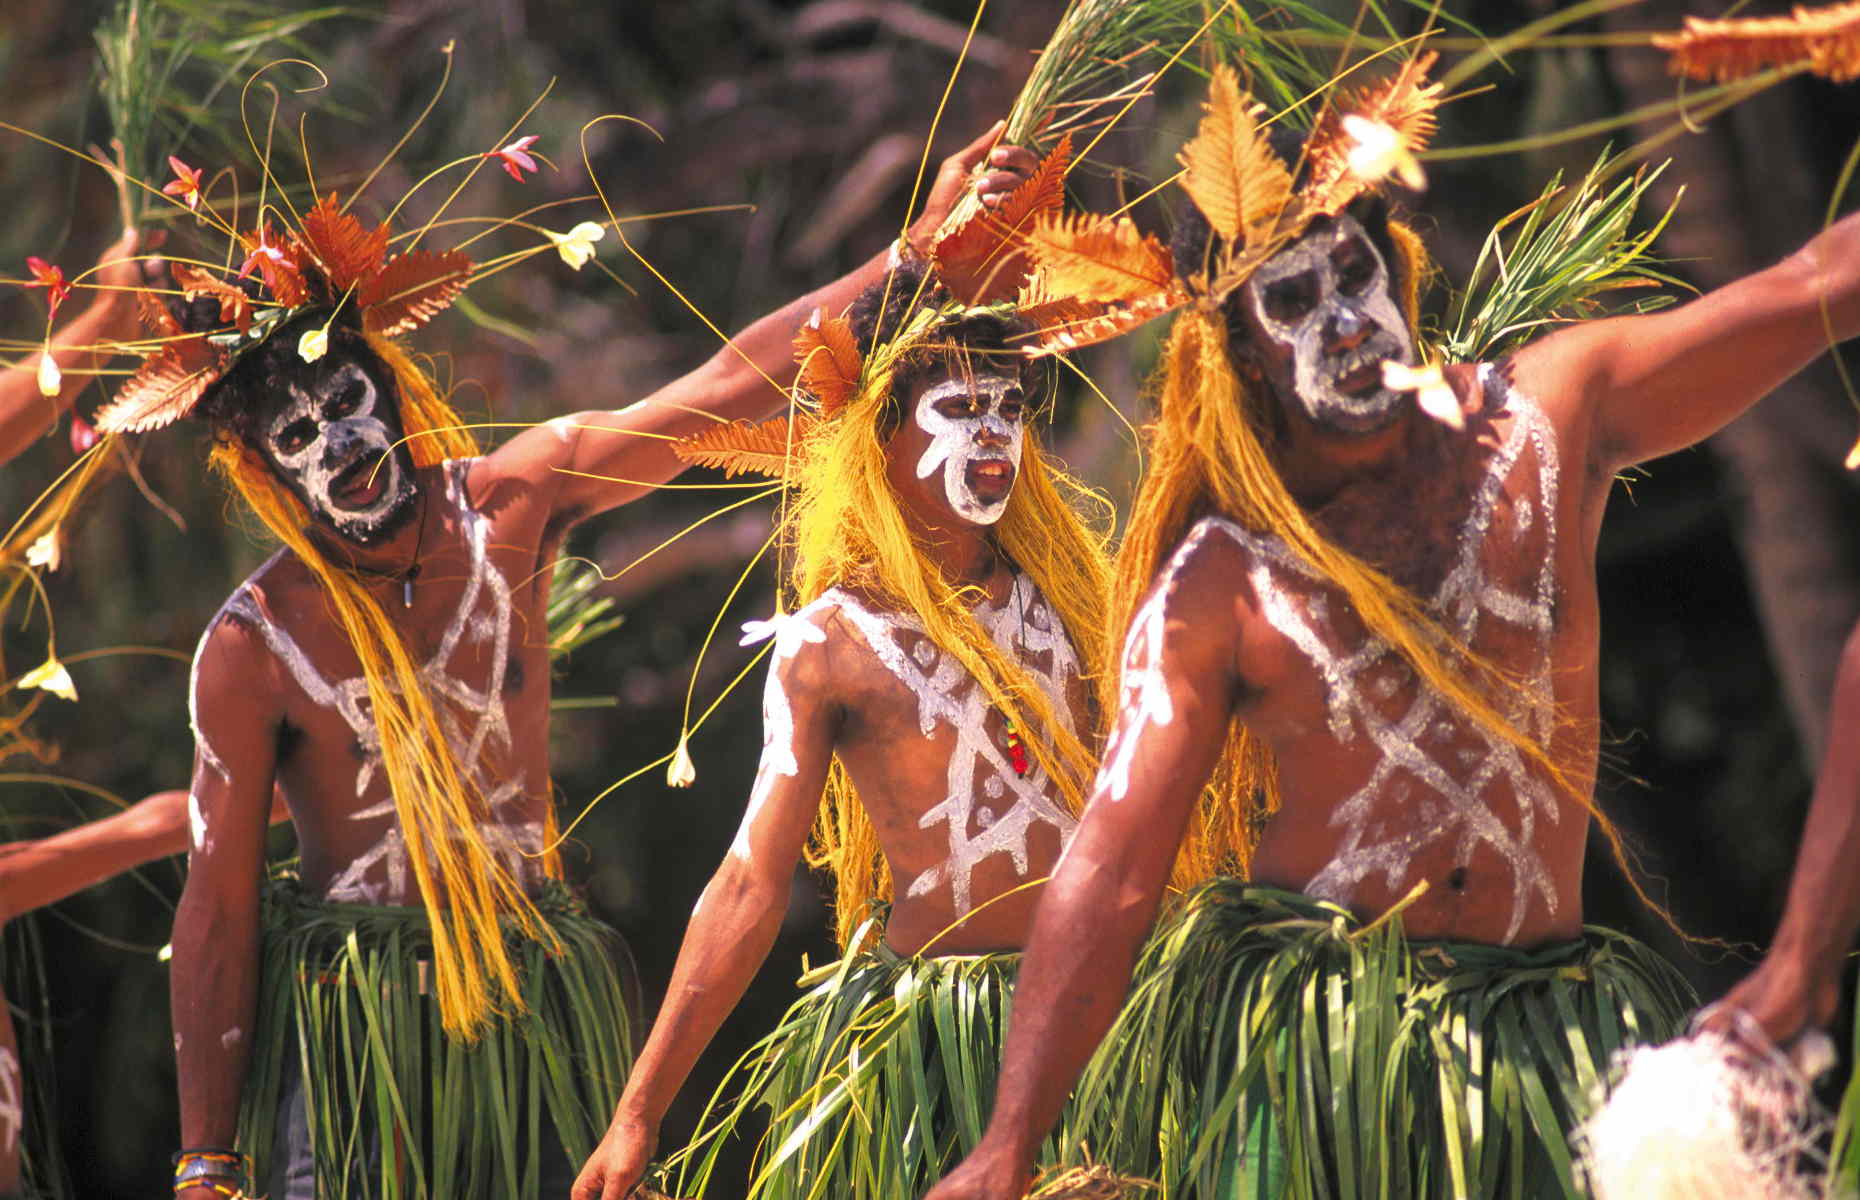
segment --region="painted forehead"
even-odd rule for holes
[[[1324,226],[1310,230],[1258,268],[1249,281],[1250,287],[1259,288],[1297,274],[1324,267],[1335,250],[1351,240],[1359,240],[1379,265],[1384,265],[1380,252],[1362,225],[1353,217],[1343,213]]]
[[[1021,392],[1022,384],[1018,375],[1010,376],[987,372],[968,376],[958,375],[942,379],[926,388],[921,397],[921,403],[932,405],[953,397],[984,396],[997,401],[1008,394]]]

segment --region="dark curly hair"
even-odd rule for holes
[[[880,428],[888,434],[901,418],[900,396],[909,389],[911,382],[951,354],[967,359],[978,355],[1014,364],[1031,392],[1044,389],[1050,374],[1042,364],[1029,364],[1022,351],[1032,327],[1016,317],[987,313],[974,313],[951,318],[936,326],[934,337],[897,367]],[[925,307],[938,307],[954,303],[951,294],[937,281],[930,266],[918,259],[902,264],[885,278],[865,288],[849,307],[848,319],[862,355],[870,356],[874,348],[897,337],[914,313]]]

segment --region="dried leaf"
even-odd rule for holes
[[[96,414],[94,426],[103,433],[139,433],[163,427],[188,414],[204,392],[223,374],[229,364],[228,357],[209,345],[202,337],[168,343],[159,354],[145,363],[119,392],[115,400]]]
[[[1808,62],[1813,72],[1837,83],[1860,79],[1860,0],[1847,3],[1812,9],[1797,6],[1790,16],[1711,20],[1687,17],[1682,33],[1655,36],[1652,44],[1670,54],[1669,69],[1673,74],[1725,82],[1743,78],[1768,67]]]
[[[249,255],[240,272],[241,279],[255,266],[276,304],[286,310],[307,303],[310,298],[308,287],[294,253],[302,253],[294,238],[287,246],[276,241],[268,223],[242,242]]]
[[[1263,107],[1243,97],[1234,71],[1223,65],[1215,70],[1204,115],[1195,137],[1183,147],[1177,158],[1185,169],[1180,182],[1217,233],[1230,242],[1250,242],[1273,227],[1291,197],[1292,176],[1271,147],[1260,124]]]
[[[153,291],[137,291],[136,296],[137,309],[144,329],[161,338],[177,336],[183,332],[161,295]]]
[[[1434,112],[1441,100],[1442,84],[1426,82],[1426,74],[1438,56],[1431,51],[1408,60],[1392,77],[1359,90],[1354,99],[1331,109],[1319,123],[1308,144],[1307,185],[1300,191],[1304,201],[1300,221],[1340,212],[1375,181],[1352,170],[1352,155],[1362,143],[1347,127],[1349,116],[1379,130],[1390,142],[1382,156],[1394,162],[1410,160],[1430,142],[1438,123]]]
[[[235,326],[243,334],[252,324],[251,298],[241,289],[228,283],[211,272],[178,263],[171,268],[175,280],[182,288],[186,299],[191,300],[204,295],[219,300],[221,323]]]
[[[791,435],[789,417],[780,417],[761,423],[742,421],[716,425],[699,433],[679,440],[673,444],[674,453],[683,461],[693,465],[723,469],[727,479],[750,471],[779,479],[786,473],[792,450],[797,452],[811,427],[811,418],[797,413],[797,423]]]
[[[334,291],[340,294],[381,268],[389,243],[389,231],[385,223],[370,232],[353,216],[338,209],[335,192],[331,192],[304,217],[300,242],[319,265]]]
[[[363,285],[357,297],[364,312],[365,331],[390,337],[420,327],[448,305],[468,284],[473,265],[469,257],[461,251],[428,252],[415,250],[393,257],[382,270]]]
[[[1137,1178],[1121,1176],[1101,1164],[1085,1167],[1074,1167],[1043,1177],[1027,1200],[1121,1200],[1158,1189],[1155,1183]]]
[[[850,323],[845,317],[828,319],[817,309],[812,319],[800,328],[794,342],[795,361],[800,364],[798,386],[816,399],[824,416],[832,416],[856,393],[863,364]]]
[[[969,305],[991,304],[1011,298],[1024,284],[1033,266],[1025,250],[1026,237],[1040,214],[1061,210],[1064,200],[1064,180],[1071,161],[1071,133],[1067,133],[1031,174],[993,210],[979,207],[964,223],[938,240],[930,252],[939,278],[952,294]]]
[[[1177,287],[1130,302],[1083,307],[1088,314],[1038,326],[1038,339],[1025,351],[1029,357],[1065,352],[1109,340],[1170,312],[1188,301],[1188,294]]]
[[[1051,213],[1037,220],[1027,244],[1044,277],[1043,286],[1050,296],[1068,296],[1082,302],[1113,303],[1133,301],[1175,288],[1173,265],[1169,250],[1156,237],[1142,234],[1128,217],[1109,219],[1091,214]]]

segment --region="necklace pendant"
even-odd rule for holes
[[[403,608],[411,609],[413,600],[413,582],[411,578],[403,579]]]

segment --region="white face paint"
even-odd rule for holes
[[[941,467],[945,494],[952,511],[973,524],[990,525],[998,521],[1004,512],[1021,459],[1024,429],[1021,386],[1017,379],[991,374],[979,374],[972,377],[956,376],[931,385],[919,396],[914,413],[915,422],[932,440],[915,465],[918,478],[926,480]],[[977,480],[999,492],[997,498],[985,500],[977,495]]]
[[[352,357],[346,361],[332,359],[330,369],[287,376],[284,398],[270,412],[263,429],[263,447],[274,469],[284,478],[315,516],[352,540],[365,545],[383,540],[412,512],[413,484],[404,449],[394,449],[401,431],[392,400],[373,373]]]
[[[1411,363],[1412,349],[1406,323],[1393,296],[1386,264],[1361,224],[1346,214],[1324,227],[1308,232],[1261,266],[1242,288],[1255,327],[1255,337],[1270,344],[1260,347],[1267,375],[1286,403],[1295,399],[1314,423],[1345,432],[1370,432],[1385,425],[1396,416],[1405,395],[1382,386],[1379,363],[1389,360]]]

